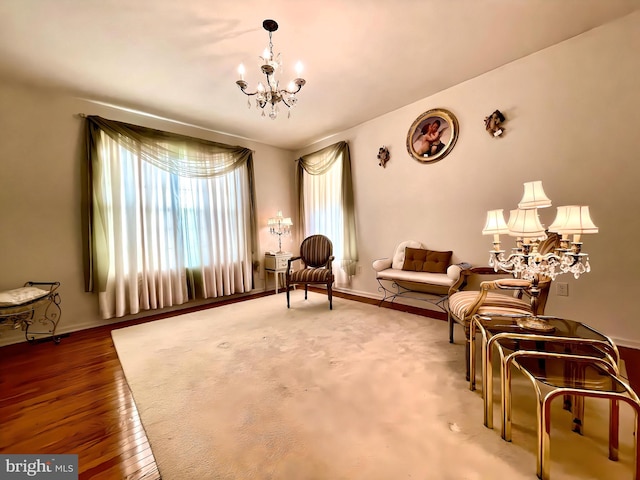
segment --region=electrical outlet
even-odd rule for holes
[[[556,294],[559,296],[567,296],[569,295],[568,288],[568,283],[558,282],[556,284]]]

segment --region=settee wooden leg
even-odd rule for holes
[[[449,341],[450,343],[454,343],[454,326],[452,317],[450,313],[448,315],[449,336]]]

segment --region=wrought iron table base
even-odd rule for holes
[[[403,286],[392,280],[381,279],[377,279],[379,284],[378,291],[383,292],[384,296],[379,302],[377,306],[381,306],[386,301],[393,303],[396,298],[407,298],[426,302],[432,304],[446,313],[447,311],[447,306],[448,294],[441,294],[425,292],[410,289]],[[421,294],[420,293],[438,298],[436,300],[424,297],[412,296],[412,294]],[[391,283],[390,287],[384,284],[384,281]]]

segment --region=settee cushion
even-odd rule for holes
[[[0,307],[4,307],[15,306],[25,304],[40,298],[46,297],[50,292],[36,287],[21,287],[16,289],[0,292]]]
[[[434,251],[426,249],[406,247],[404,260],[402,270],[435,273],[446,273],[451,261],[453,251]]]

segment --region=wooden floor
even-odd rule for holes
[[[0,348],[0,453],[67,454],[79,454],[79,476],[80,480],[161,479],[158,468],[114,348],[110,333],[112,329],[167,317],[163,315],[143,320],[128,322],[76,332],[65,338],[57,345],[51,342],[35,344],[21,343]],[[632,387],[640,393],[640,350],[620,349],[630,371]],[[337,293],[334,295],[370,303],[378,303],[374,300]],[[420,309],[397,305],[393,308],[420,314]],[[214,306],[231,303],[239,300],[214,303]],[[244,299],[260,297],[265,294],[257,294]]]

